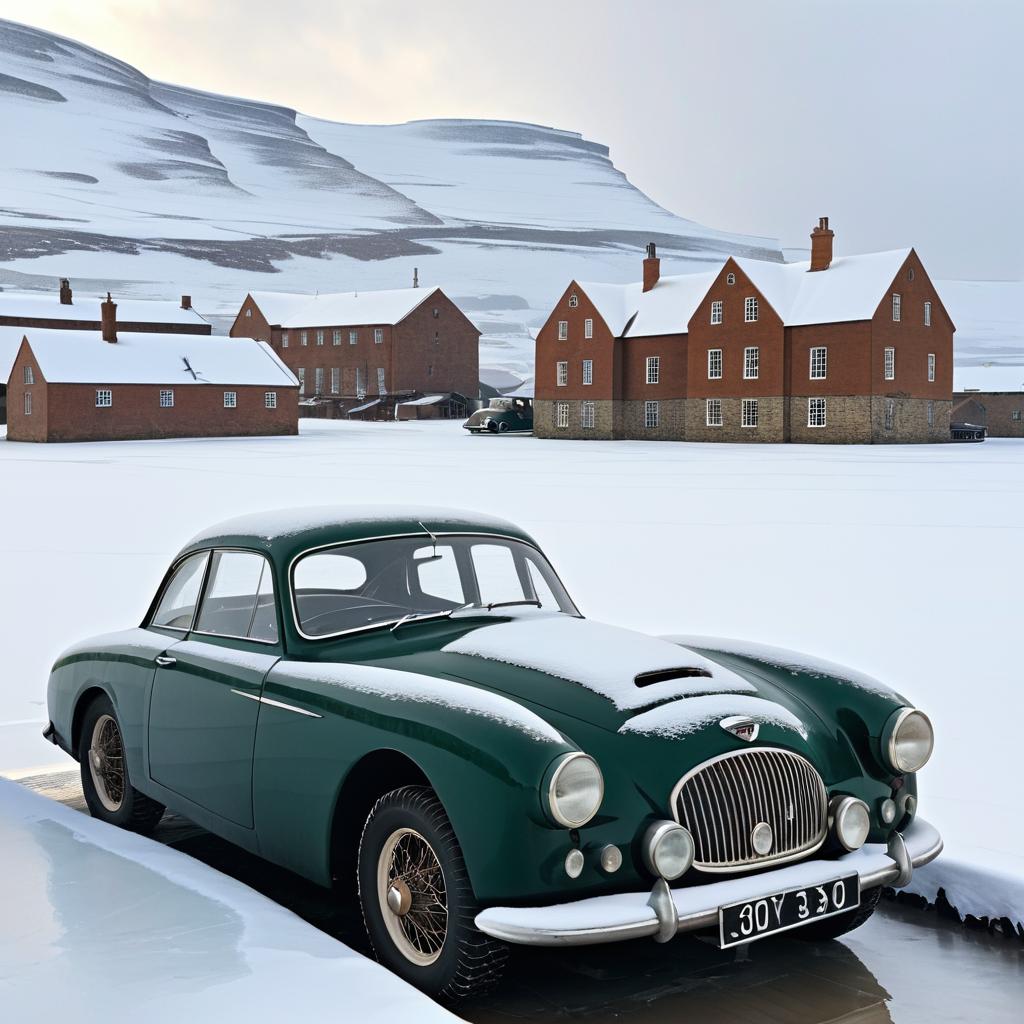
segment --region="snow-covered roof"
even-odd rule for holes
[[[689,321],[709,290],[717,274],[718,270],[711,272],[705,272],[661,278],[653,288],[647,292],[639,291],[636,314],[626,333],[626,337],[643,337],[687,332]]]
[[[400,289],[302,295],[290,293],[256,292],[250,293],[269,323],[286,328],[324,327],[354,325],[395,325],[440,289],[434,288],[406,288]]]
[[[380,398],[371,400],[349,410],[346,415],[349,415],[367,410],[375,406],[380,404],[381,400]]]
[[[809,272],[809,261],[783,264],[738,257],[735,261],[787,326],[793,326],[866,320],[872,317],[910,253],[909,247],[895,250],[834,258],[826,271]]]
[[[445,400],[450,396],[447,395],[430,395],[400,403],[403,406],[427,406],[436,404]]]
[[[990,365],[958,366],[954,368],[954,392],[974,392],[997,393],[1024,392],[1024,366],[1020,365]]]
[[[11,338],[27,338],[43,376],[48,383],[133,384],[189,385],[194,384],[288,387],[297,385],[297,379],[267,344],[249,339],[199,335],[142,333],[121,333],[114,344],[104,342],[98,332],[6,327],[0,329],[0,354],[8,350]]]
[[[86,320],[99,322],[101,318],[100,304],[105,297],[75,295],[72,305],[62,305],[56,292],[28,292],[0,291],[0,316],[39,319]],[[192,325],[200,325],[208,322],[193,308],[183,309],[179,301],[136,299],[125,299],[114,296],[117,320],[121,323],[158,323]]]

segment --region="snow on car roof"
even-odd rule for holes
[[[407,288],[401,289],[331,293],[304,296],[286,293],[258,292],[250,293],[269,323],[285,328],[309,328],[352,325],[397,324],[421,304],[438,292],[439,288]]]
[[[1010,366],[989,364],[978,366],[963,366],[954,368],[954,392],[1017,393],[1024,391],[1024,366],[1018,365]]]
[[[24,318],[101,321],[100,305],[105,296],[76,296],[70,305],[61,304],[57,292],[0,291],[0,316]],[[182,309],[180,301],[121,298],[114,297],[117,308],[117,319],[121,323],[203,324],[207,322],[194,308]]]
[[[10,338],[27,339],[46,383],[144,384],[179,385],[203,384],[282,387],[298,386],[296,378],[267,344],[249,339],[187,334],[120,333],[116,343],[106,343],[98,332],[35,328],[7,327],[0,330],[0,355],[10,349]]]
[[[696,695],[685,700],[664,704],[638,714],[629,719],[619,728],[619,732],[677,738],[696,732],[708,724],[730,715],[744,715],[760,723],[769,724],[795,732],[806,738],[807,730],[803,723],[789,710],[776,702],[759,697],[743,694],[717,694]]]

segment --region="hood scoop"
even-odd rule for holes
[[[635,676],[634,682],[637,687],[644,687],[656,684],[680,679],[703,678],[712,678],[712,673],[705,668],[689,666],[641,673]]]

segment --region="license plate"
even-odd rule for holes
[[[719,945],[723,949],[749,942],[845,912],[860,905],[859,875],[854,874],[811,886],[799,888],[719,907]]]

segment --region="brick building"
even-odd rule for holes
[[[812,234],[810,261],[781,264],[731,257],[713,272],[663,278],[653,244],[649,246],[642,281],[624,285],[571,282],[537,336],[534,428],[539,437],[765,442],[901,443],[949,440],[954,326],[914,249],[832,258],[833,233],[824,217]]]
[[[953,422],[985,426],[989,437],[1024,437],[1024,366],[1002,366],[990,365],[961,367],[955,370],[952,415]]]
[[[479,387],[479,331],[441,289],[417,288],[311,295],[254,292],[247,295],[230,331],[231,336],[266,340],[297,376],[304,409],[316,406],[328,414],[393,419],[396,405],[421,396],[452,396],[455,401],[476,399]]]
[[[13,337],[17,345],[8,379],[8,441],[90,441],[180,437],[297,434],[297,380],[266,344],[254,341],[239,342],[228,338],[136,332],[118,336],[114,302],[105,302],[102,333],[36,328],[0,328],[0,351],[11,351]]]

